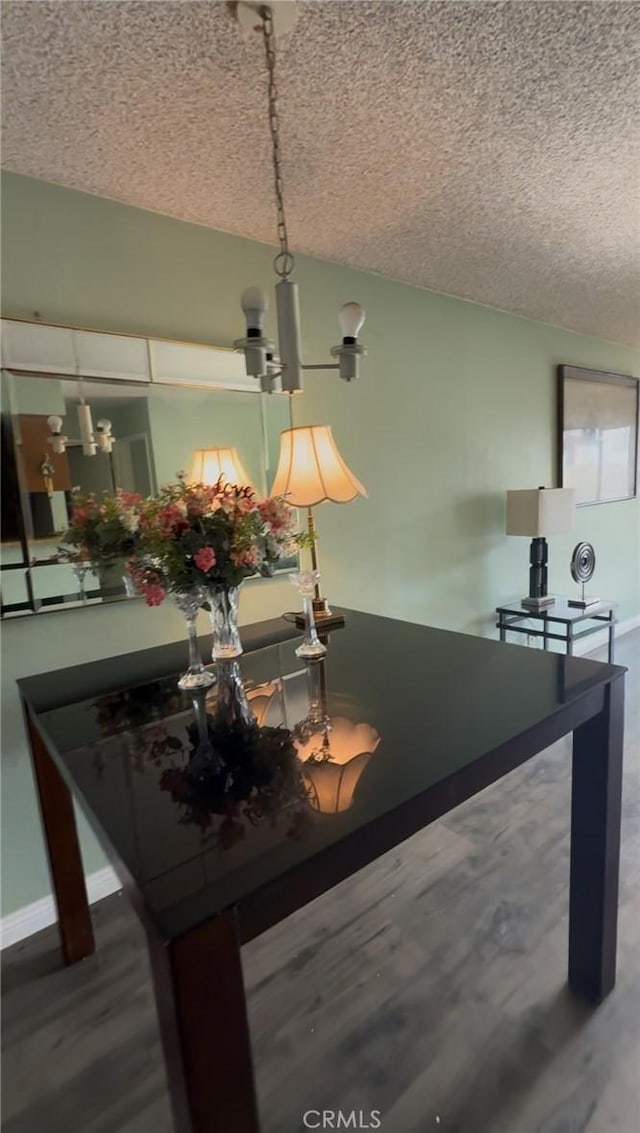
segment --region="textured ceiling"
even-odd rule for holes
[[[279,49],[283,149],[291,242],[296,249],[619,342],[638,342],[640,286],[638,101],[640,68],[640,4],[531,0],[428,3],[335,0],[301,4],[298,24]],[[3,0],[3,163],[10,169],[272,243],[275,231],[261,39],[239,30],[223,3],[120,0]]]

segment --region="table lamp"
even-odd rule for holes
[[[198,449],[193,452],[188,479],[189,483],[196,484],[215,485],[221,477],[226,484],[251,487],[255,491],[254,487],[242,464],[240,457],[235,447],[216,447],[207,449]]]
[[[308,529],[311,540],[312,570],[318,571],[315,523],[312,508],[321,502],[347,503],[359,496],[367,496],[366,490],[345,463],[338,450],[330,427],[325,424],[287,429],[282,432],[278,465],[271,491],[271,496],[283,496],[292,507],[307,507]],[[318,630],[344,622],[342,615],[333,615],[325,598],[321,597],[319,584],[316,584],[313,608]]]
[[[507,491],[506,522],[506,534],[531,537],[530,552],[529,595],[522,599],[522,607],[539,610],[555,603],[555,597],[547,594],[547,569],[548,553],[547,536],[566,533],[572,530],[575,522],[575,493],[573,489],[548,489],[541,487],[537,489]]]

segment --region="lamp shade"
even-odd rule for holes
[[[299,759],[303,762],[303,773],[308,786],[310,803],[319,813],[338,813],[350,808],[358,782],[380,741],[380,737],[375,728],[365,723],[356,724],[344,717],[336,716],[327,719],[326,729],[315,734],[304,742],[296,744]]]
[[[361,495],[367,497],[366,489],[347,466],[338,450],[330,427],[326,425],[306,426],[284,430],[281,434],[281,443],[278,466],[271,491],[272,496],[284,496],[289,504],[295,507],[312,507],[324,501],[346,503]]]
[[[528,490],[507,490],[506,523],[506,533],[510,535],[541,537],[566,533],[573,529],[575,521],[575,491],[571,489],[552,489],[541,488]]]
[[[245,470],[235,447],[217,447],[215,448],[194,450],[188,479],[190,483],[213,485],[222,477],[224,483],[233,485],[254,487]]]

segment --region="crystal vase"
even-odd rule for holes
[[[210,609],[210,614],[213,638],[212,651],[212,659],[215,661],[228,659],[240,656],[243,652],[237,623],[239,599],[239,586],[231,587],[215,586],[209,588],[207,596]]]
[[[188,669],[180,678],[178,682],[179,687],[186,690],[191,690],[208,687],[214,683],[215,679],[214,675],[204,667],[199,651],[197,638],[196,621],[200,606],[206,597],[199,589],[185,593],[171,593],[171,599],[184,616],[187,626],[189,657]]]
[[[254,726],[256,722],[243,684],[239,662],[235,660],[224,660],[218,659],[215,664],[216,684],[216,697],[215,720],[219,725],[239,731]]]
[[[133,598],[138,596],[134,582],[126,569],[126,562],[124,558],[103,561],[97,565],[97,571],[100,589],[105,597],[114,597],[124,595],[128,598]]]

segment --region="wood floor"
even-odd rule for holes
[[[640,632],[622,638],[616,659],[629,666],[618,985],[598,1010],[583,1009],[566,993],[569,779],[568,741],[559,744],[246,947],[244,961],[264,1133],[302,1133],[305,1110],[343,1110],[380,1111],[383,1133],[636,1133],[640,1128]],[[172,1133],[143,936],[124,898],[113,896],[94,907],[99,953],[68,970],[60,967],[55,930],[47,930],[3,953],[4,1133]]]

